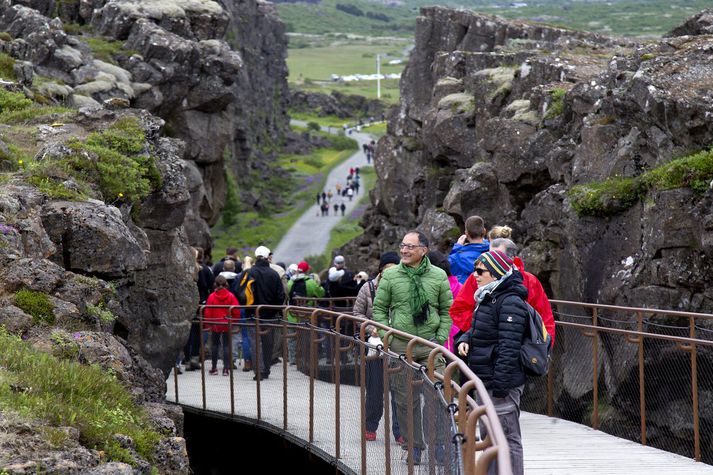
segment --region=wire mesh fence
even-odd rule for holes
[[[706,462],[713,463],[713,380],[713,334],[710,329],[713,316],[647,309],[638,309],[559,302],[555,312],[557,323],[557,335],[549,377],[528,381],[523,402],[523,410],[551,415],[587,425],[614,435]]]
[[[362,319],[316,307],[287,307],[275,319],[243,318],[230,321],[226,339],[216,345],[211,336],[201,335],[200,369],[173,375],[167,397],[181,404],[258,421],[302,439],[311,450],[330,458],[345,472],[391,474],[435,473],[442,474],[475,473],[493,457],[498,459],[500,473],[510,473],[507,445],[497,417],[483,386],[460,360],[436,345],[425,340],[389,339],[391,348],[367,344]],[[487,427],[492,436],[476,445],[476,422]],[[451,375],[461,371],[471,383],[464,390]],[[473,397],[476,392],[485,401],[479,406]],[[220,345],[228,347],[227,358]],[[451,366],[447,373],[445,354]]]

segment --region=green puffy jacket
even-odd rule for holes
[[[420,278],[429,302],[429,313],[427,321],[422,325],[416,326],[411,312],[410,281],[402,263],[384,271],[378,286],[373,305],[373,319],[380,323],[425,339],[442,344],[448,339],[452,323],[449,313],[453,298],[446,272],[428,262],[427,269]],[[382,338],[385,332],[381,332]]]
[[[296,281],[301,280],[305,281],[306,293],[305,297],[322,298],[325,294],[325,290],[313,279],[306,275],[300,275],[293,279],[289,280],[287,285],[288,293],[288,298],[289,298],[293,287]],[[297,323],[300,319],[288,312],[287,318],[289,322]]]

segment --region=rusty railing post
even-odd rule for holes
[[[694,441],[694,457],[697,462],[701,462],[699,412],[698,388],[697,359],[697,347],[695,343],[691,341],[691,376],[692,394]],[[695,321],[693,317],[689,317],[690,329],[690,338],[695,339]]]
[[[287,322],[287,317],[283,314],[282,336],[283,344],[282,346],[283,350],[283,430],[287,431],[288,423],[288,417],[287,415],[288,411],[287,396],[288,398],[287,389],[287,379],[288,361],[287,363],[288,355],[288,345]]]
[[[644,352],[644,346],[643,337],[639,336],[638,339],[638,353],[639,375],[639,385],[640,389],[639,393],[640,399],[640,414],[641,436],[641,445],[647,445],[646,424],[645,384]],[[642,312],[637,312],[637,332],[643,332],[643,316]]]
[[[257,420],[261,421],[261,383],[262,375],[265,370],[262,364],[260,352],[261,348],[260,308],[260,306],[257,306],[255,314],[255,354],[254,361],[257,365],[255,374],[256,386],[256,400]]]
[[[233,342],[232,333],[232,322],[233,308],[235,307],[230,307],[228,311],[228,351],[229,373],[230,395],[230,400],[231,416],[235,416],[235,407],[233,379],[233,363],[232,340]]]
[[[202,307],[199,317],[199,332],[201,373],[202,406],[203,410],[206,410],[207,404],[206,406],[205,363],[205,350],[203,330],[204,316],[205,307]]]
[[[335,436],[335,458],[340,459],[340,390],[341,368],[341,340],[339,337],[339,330],[340,320],[337,316],[336,323],[336,328],[334,329],[333,360],[333,375],[335,387]]]
[[[593,337],[592,341],[593,355],[592,359],[593,365],[593,410],[591,422],[593,429],[598,430],[599,426],[598,394],[598,341],[599,341],[597,328],[598,324],[597,320],[598,316],[597,308],[592,308],[592,319],[594,328],[593,331]]]

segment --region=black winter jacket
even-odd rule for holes
[[[248,270],[255,281],[253,288],[254,294],[254,305],[283,305],[285,302],[285,295],[282,281],[278,273],[269,266],[269,262],[264,259],[258,259],[254,265]],[[279,311],[277,310],[263,310],[260,315],[261,318],[274,318]],[[248,312],[249,316],[253,316],[255,312]]]
[[[520,351],[525,329],[525,325],[529,316],[526,301],[528,292],[523,283],[522,275],[517,270],[481,302],[475,312],[471,329],[460,337],[457,344],[464,342],[469,344],[468,364],[471,369],[483,382],[487,389],[492,390],[494,397],[506,397],[508,390],[524,384],[525,375],[520,358]]]

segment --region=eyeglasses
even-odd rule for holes
[[[419,247],[423,247],[425,246],[411,244],[401,243],[399,245],[400,250],[407,249],[410,251],[411,251]]]
[[[491,272],[487,269],[483,268],[475,268],[474,271],[478,276],[482,276],[481,275],[486,272],[489,273]]]

